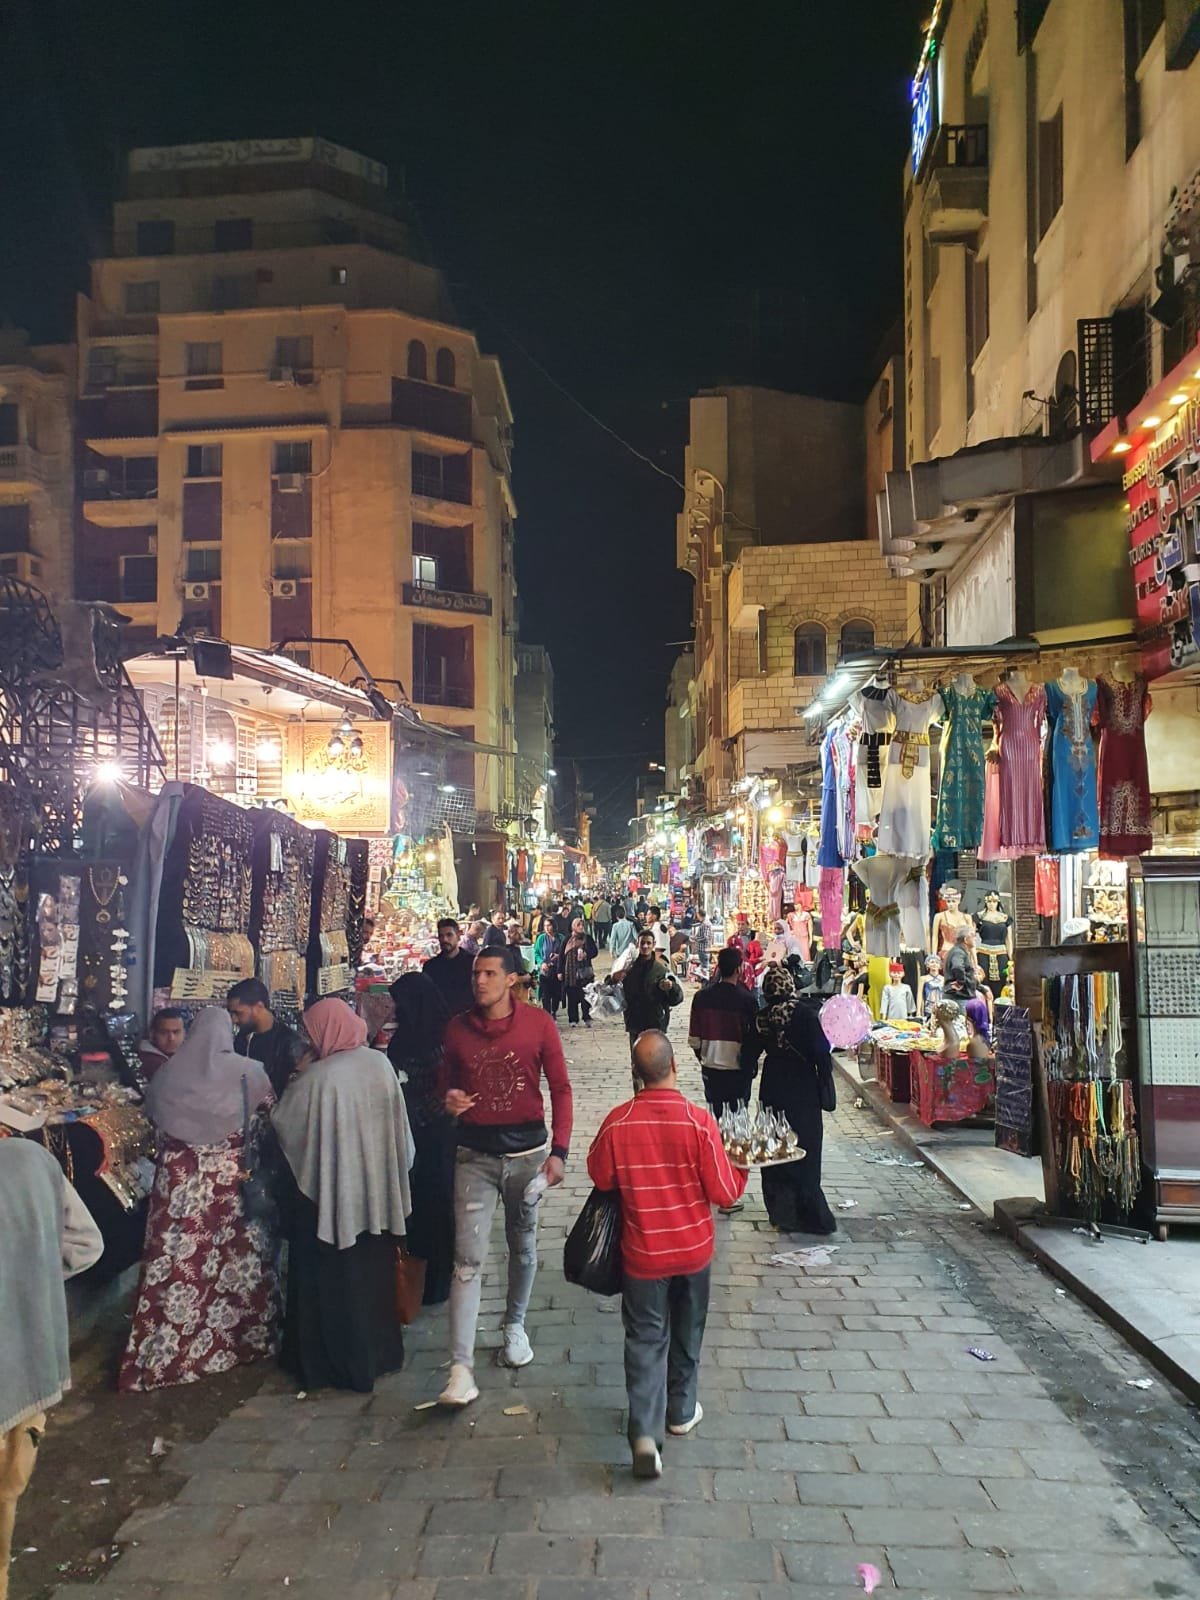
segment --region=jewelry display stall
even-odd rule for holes
[[[349,997],[353,988],[355,968],[351,961],[348,931],[351,913],[353,862],[361,853],[351,851],[351,842],[325,830],[318,830],[315,835],[312,905],[307,951],[307,986],[309,995]],[[361,953],[361,913],[358,938]],[[352,841],[364,850],[365,841]]]
[[[251,854],[255,830],[251,814],[202,788],[188,784],[184,788],[173,835],[164,857],[158,905],[155,964],[155,990],[163,1002],[223,1002],[229,987],[242,978],[255,975],[255,953],[249,934],[251,903]]]
[[[250,934],[259,954],[260,976],[270,992],[272,1010],[290,1023],[296,1019],[305,999],[305,953],[309,940],[313,894],[315,833],[281,812],[269,811],[255,814]]]

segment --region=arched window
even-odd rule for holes
[[[875,638],[873,624],[865,619],[858,618],[846,621],[841,628],[839,658],[844,659],[868,653],[874,650]]]
[[[408,378],[423,380],[427,378],[427,354],[424,344],[418,340],[413,340],[409,342],[407,358],[407,374]]]
[[[809,622],[797,627],[794,634],[794,675],[798,677],[823,677],[826,673],[827,636],[824,627],[817,623]]]
[[[435,362],[436,382],[440,385],[454,388],[456,381],[456,364],[454,354],[448,349],[444,347],[438,349]]]

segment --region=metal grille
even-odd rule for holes
[[[1080,422],[1085,431],[1096,432],[1103,428],[1116,414],[1114,353],[1115,349],[1114,326],[1111,318],[1079,319],[1077,326],[1080,380],[1079,384]]]

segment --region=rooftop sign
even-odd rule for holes
[[[234,169],[273,164],[317,162],[384,188],[389,180],[386,166],[350,150],[319,138],[294,138],[290,139],[221,141],[198,144],[138,148],[131,151],[127,160],[130,174],[225,168]]]

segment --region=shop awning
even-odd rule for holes
[[[946,574],[979,544],[1014,497],[1106,482],[1112,472],[1097,472],[1082,433],[1064,439],[1024,436],[992,440],[960,450],[951,456],[914,464],[908,471],[887,473],[884,489],[875,496],[881,553],[896,576],[927,582]]]

